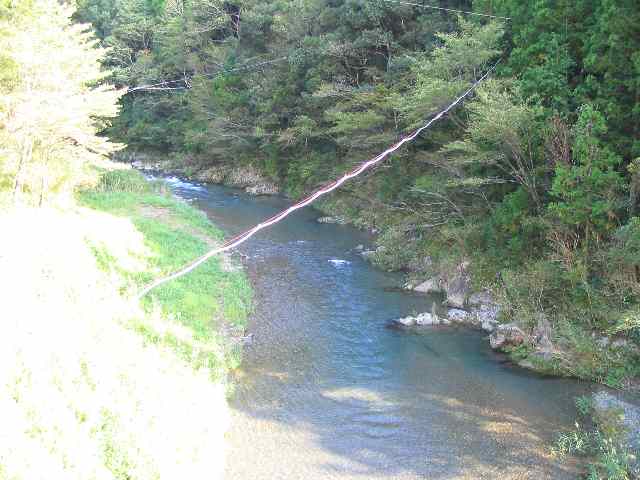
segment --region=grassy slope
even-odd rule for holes
[[[222,331],[240,331],[244,329],[251,302],[250,288],[244,274],[223,257],[212,259],[191,273],[156,289],[143,299],[143,306],[147,312],[159,307],[163,314],[187,329],[188,335],[179,336],[172,332],[161,332],[142,319],[134,326],[148,341],[169,345],[197,368],[206,366],[216,375],[223,374],[226,369],[236,367],[239,361],[239,351],[230,347],[221,334]],[[206,252],[223,234],[208,221],[204,213],[171,196],[158,184],[149,184],[136,171],[123,170],[107,173],[96,190],[81,192],[79,196],[81,203],[94,209],[130,218],[135,226],[143,235],[151,254],[148,259],[148,268],[141,271],[129,271],[115,260],[99,244],[92,247],[102,267],[117,271],[124,280],[122,287],[123,292],[132,293],[155,278],[173,271]]]
[[[92,208],[74,206],[63,209],[15,209],[0,213],[0,291],[11,293],[3,296],[0,348],[0,479],[58,478],[63,479],[100,479],[222,478],[224,459],[224,434],[229,420],[225,383],[217,380],[238,362],[238,354],[219,330],[226,323],[242,328],[250,305],[250,290],[243,274],[226,259],[216,259],[181,281],[165,286],[141,304],[129,295],[137,286],[199,254],[220,235],[201,213],[149,186],[139,175],[130,171],[105,174],[98,189],[80,194],[80,202]]]

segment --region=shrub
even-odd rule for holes
[[[151,186],[144,176],[135,170],[125,169],[105,172],[100,178],[97,190],[103,192],[115,192],[138,193],[149,193],[151,190]]]

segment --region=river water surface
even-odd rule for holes
[[[418,334],[385,328],[391,319],[430,310],[433,299],[394,290],[401,278],[375,269],[353,252],[355,246],[371,242],[365,234],[346,226],[317,224],[318,212],[306,208],[240,246],[255,290],[255,310],[249,325],[255,341],[247,347],[236,393],[231,402],[233,413],[226,478],[230,480],[329,479],[549,479],[576,478],[572,468],[553,459],[548,451],[556,431],[571,426],[575,417],[573,399],[590,388],[580,382],[539,377],[500,363],[481,333],[454,328],[430,329]],[[239,191],[217,186],[197,186],[169,178],[175,193],[196,205],[231,236],[289,205],[286,199],[272,197],[251,197]]]

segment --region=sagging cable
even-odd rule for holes
[[[444,109],[438,113],[422,126],[387,149],[374,158],[364,162],[335,181],[331,182],[284,210],[225,242],[220,246],[211,250],[176,272],[156,280],[144,288],[138,294],[136,298],[140,299],[157,287],[189,273],[212,257],[232,249],[240,245],[260,231],[279,222],[294,212],[309,205],[319,198],[335,190],[350,179],[354,178],[383,161],[386,157],[396,151],[405,144],[411,142],[425,130],[438,121],[474,91],[490,74],[498,66],[499,60],[491,67],[462,94],[453,101]]]

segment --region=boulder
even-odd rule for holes
[[[491,333],[498,327],[498,316],[500,309],[499,305],[495,304],[482,304],[472,308],[471,312],[475,319],[476,323],[485,331]]]
[[[471,306],[478,306],[482,305],[495,304],[493,297],[489,291],[483,290],[484,291],[474,293],[468,297],[468,304]]]
[[[444,318],[440,318],[440,317],[431,313],[426,312],[421,314],[416,317],[416,324],[420,326],[448,325],[450,323],[448,319]]]
[[[274,195],[279,193],[278,187],[274,184],[266,183],[262,183],[254,186],[250,186],[245,189],[246,192],[252,195]]]
[[[470,320],[472,315],[468,312],[464,310],[460,309],[449,309],[447,313],[447,318],[453,322],[460,323],[468,323]]]
[[[346,223],[346,220],[340,217],[334,216],[323,216],[325,217],[320,217],[316,220],[318,223],[327,224],[339,224],[341,225]]]
[[[532,332],[532,341],[535,347],[536,351],[540,353],[542,358],[552,357],[552,353],[554,348],[552,341],[551,342],[552,330],[551,325],[544,313],[541,312],[537,314],[537,323]]]
[[[400,318],[398,319],[394,319],[392,322],[393,325],[405,327],[411,327],[416,325],[416,318],[411,316],[407,316],[407,317]]]
[[[447,305],[454,308],[462,308],[466,305],[467,299],[470,293],[470,277],[468,272],[469,262],[463,262],[457,266],[455,274],[450,278],[445,281],[446,301]]]
[[[492,349],[496,350],[508,347],[521,345],[526,341],[526,335],[522,330],[514,324],[513,323],[500,325],[494,330],[490,336],[490,344]]]
[[[392,325],[396,326],[405,327],[424,326],[428,326],[449,325],[451,322],[446,318],[440,317],[434,314],[428,312],[424,312],[415,316],[409,316],[393,320]]]
[[[414,287],[413,290],[420,293],[438,293],[443,291],[439,277],[433,277]]]

